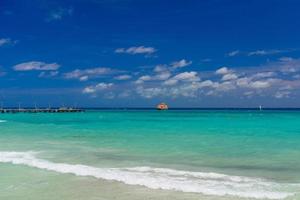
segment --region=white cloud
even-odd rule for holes
[[[288,74],[292,74],[300,71],[300,60],[298,57],[297,59],[289,57],[280,57],[279,60],[271,62],[267,62],[266,64],[254,67],[252,67],[252,70],[261,71],[269,71],[277,73],[282,73],[287,75]]]
[[[263,50],[265,49],[260,49],[258,50],[251,51],[249,52],[245,51],[235,50],[225,54],[227,56],[231,57],[239,55],[256,56],[262,56],[278,54],[286,53],[291,52],[297,50],[295,49],[271,49]]]
[[[145,98],[152,98],[158,96],[160,96],[166,94],[166,90],[163,88],[153,87],[149,88],[145,88],[141,86],[139,86],[136,90],[137,93],[141,96]]]
[[[190,71],[192,72],[185,72],[178,74],[172,78],[176,80],[186,81],[190,81],[190,82],[194,81],[198,81],[201,79],[198,77],[198,73],[194,71]]]
[[[171,87],[169,91],[169,95],[174,98],[181,97],[186,97],[195,98],[197,95],[198,90],[198,86],[196,82],[191,82],[193,83],[185,83],[176,87]]]
[[[164,71],[164,72],[159,73],[156,75],[155,75],[153,79],[156,80],[162,80],[160,81],[167,80],[171,75],[172,74],[168,71]]]
[[[83,93],[90,94],[90,93],[94,93],[96,91],[94,87],[93,86],[89,86],[89,87],[84,88]]]
[[[254,91],[247,91],[243,93],[243,95],[249,98],[253,96],[254,95]]]
[[[132,78],[132,76],[128,75],[121,75],[114,77],[114,79],[119,80],[128,80]]]
[[[212,81],[210,80],[206,80],[198,83],[198,88],[210,87],[214,87],[215,85],[216,84]]]
[[[290,85],[285,85],[281,87],[280,86],[279,90],[291,90],[294,88]]]
[[[153,70],[156,74],[157,72],[156,78],[153,79],[160,80],[165,80],[171,76],[171,72],[173,72],[178,68],[182,68],[188,66],[192,64],[192,61],[188,61],[184,59],[181,60],[172,62],[168,65],[164,64],[157,65]],[[159,78],[160,77],[162,78]]]
[[[64,77],[67,79],[77,79],[81,81],[85,81],[90,79],[91,78],[99,77],[99,76],[111,74],[117,72],[117,71],[110,68],[102,67],[98,67],[96,68],[91,68],[80,70],[82,69],[76,69],[70,72],[64,74]]]
[[[141,84],[145,82],[146,81],[148,81],[152,80],[152,77],[148,75],[144,75],[140,77],[139,77],[137,81],[134,82],[137,84]]]
[[[170,86],[173,85],[177,84],[178,80],[174,79],[170,79],[163,82],[165,83],[162,84]]]
[[[208,80],[201,82],[178,82],[181,84],[171,84],[167,84],[167,82],[175,81],[177,82],[178,81],[174,79],[170,79],[164,82],[166,83],[163,85],[150,86],[149,88],[141,87],[140,85],[137,89],[137,93],[141,96],[145,98],[154,98],[158,96],[162,97],[163,96],[175,98],[182,97],[188,97],[193,98],[197,97],[198,93],[199,93],[200,89],[205,88],[214,87],[215,83],[209,80]]]
[[[222,91],[222,92],[236,89],[236,86],[234,82],[230,81],[225,81],[225,82],[213,84],[215,85],[213,87],[218,91]]]
[[[86,94],[91,94],[101,91],[106,90],[113,87],[114,84],[112,83],[105,83],[101,82],[103,83],[98,83],[97,85],[85,87],[82,92]]]
[[[115,50],[115,53],[123,53],[135,55],[136,54],[152,54],[157,51],[154,47],[137,46],[132,46],[134,47],[124,48],[119,48]]]
[[[192,61],[188,61],[184,59],[178,61],[176,61],[172,63],[171,64],[172,67],[175,68],[180,68],[188,66],[192,64]]]
[[[238,78],[238,76],[234,73],[227,73],[229,74],[224,74],[222,78],[222,81],[234,80]]]
[[[6,45],[13,45],[17,43],[17,41],[13,41],[12,39],[8,38],[0,38],[0,47]]]
[[[271,82],[269,81],[253,81],[255,82],[251,82],[249,85],[249,87],[256,89],[262,89],[266,88],[271,87]]]
[[[289,98],[291,93],[291,91],[277,91],[274,96],[274,97],[278,99],[285,98]]]
[[[252,78],[266,78],[273,77],[277,75],[277,73],[273,72],[261,72],[257,73],[253,75],[252,74]]]
[[[247,77],[241,77],[243,78],[239,78],[236,82],[237,86],[246,88],[247,87],[248,87],[250,82],[251,82],[252,79]]]
[[[240,51],[238,50],[234,50],[236,51],[229,52],[227,55],[230,57],[236,56],[236,55],[240,54]]]
[[[171,98],[186,97],[193,98],[197,97],[200,88],[203,88],[208,86],[212,83],[208,82],[203,82],[203,84],[202,84],[198,82],[181,82],[181,84],[175,85],[155,86],[154,88],[153,86],[148,88],[140,87],[137,88],[137,94],[145,98],[154,98],[159,96],[160,97],[173,97]]]
[[[144,81],[148,81],[152,80],[151,76],[147,75],[143,75],[145,76],[141,76],[139,79],[139,80]]]
[[[45,71],[54,71],[59,69],[60,67],[60,65],[56,63],[46,63],[38,61],[30,61],[32,62],[27,62],[15,65],[13,68],[16,71],[30,71],[34,70]]]
[[[223,68],[219,68],[218,71],[217,69],[215,73],[219,75],[224,75],[228,73],[229,73],[233,72],[226,67],[221,67]]]
[[[163,82],[165,83],[162,84],[166,85],[170,85],[169,86],[177,84],[179,80],[180,81],[191,82],[200,81],[200,79],[197,72],[193,71],[189,72],[186,72],[180,73],[169,79]]]
[[[160,73],[158,72],[168,71],[168,66],[166,65],[157,65],[156,67],[155,65],[154,72]]]
[[[270,87],[277,82],[278,82],[278,79],[272,79],[258,80],[253,80],[253,78],[244,77],[237,80],[237,85],[240,87],[244,88],[259,89],[265,89]]]
[[[64,18],[62,17],[68,16],[72,16],[73,12],[73,8],[59,8],[50,12],[48,18],[47,17],[46,21],[54,21],[61,20]]]
[[[291,51],[292,50],[282,50],[273,49],[269,50],[259,50],[253,51],[248,53],[248,56],[258,56],[271,55],[276,54],[283,53]]]
[[[293,74],[299,72],[300,72],[300,58],[282,57],[277,60],[273,61],[269,61],[266,63],[261,65],[248,67],[242,67],[236,68],[236,71],[240,71],[242,73],[255,74],[259,74],[256,76],[268,76],[270,77],[275,76],[279,76],[283,74],[286,75]]]
[[[201,81],[197,71],[185,72],[174,75],[163,81],[154,77],[158,74],[166,72],[172,75],[176,70],[173,69],[171,65],[159,65],[154,68],[156,75],[150,76],[148,75],[140,77],[138,81],[144,83],[139,90],[139,94],[144,97],[149,98],[160,96],[173,97],[171,98],[184,97],[200,97],[200,95],[208,95],[221,96],[224,94],[232,94],[249,98],[255,95],[264,96],[273,96],[277,98],[286,97],[292,95],[291,91],[279,89],[288,84],[294,88],[300,88],[300,82],[292,77],[296,74],[286,75],[287,71],[294,73],[300,70],[300,59],[285,58],[275,62],[267,62],[267,64],[263,65],[248,67],[244,68],[240,67],[234,70],[227,67],[223,67],[213,72],[211,71],[203,72],[203,77],[208,78],[207,80]]]
[[[56,76],[59,74],[59,71],[49,71],[51,72],[42,71],[39,75],[38,77],[43,78],[48,78]]]
[[[156,73],[153,75],[144,75],[139,78],[138,79],[135,83],[140,84],[141,84],[147,81],[166,81],[163,83],[167,85],[176,84],[179,79],[183,80],[185,77],[183,76],[193,76],[197,75],[197,72],[186,72],[179,74],[178,74],[171,79],[173,80],[168,80],[172,75],[172,74],[177,68],[181,68],[189,65],[193,62],[192,61],[188,61],[184,59],[181,60],[172,62],[170,65],[156,65],[154,69],[152,70]],[[199,77],[195,78],[194,76],[194,80],[200,80]]]
[[[103,83],[99,85],[94,85],[86,87],[82,92],[96,96],[101,94],[103,98],[113,97],[114,98],[128,98],[136,95],[140,97],[147,98],[167,97],[174,98],[200,98],[204,96],[213,96],[218,97],[226,95],[235,97],[248,98],[255,96],[268,96],[276,98],[286,98],[293,95],[290,88],[300,88],[300,81],[293,78],[296,73],[288,75],[283,73],[283,69],[287,70],[293,68],[296,72],[299,68],[300,59],[285,58],[274,62],[268,62],[264,65],[245,67],[240,67],[234,68],[223,67],[215,71],[204,71],[201,75],[201,80],[197,71],[188,71],[179,73],[171,64],[165,65],[158,65],[154,68],[148,69],[149,74],[141,74],[141,71],[131,73],[139,78],[135,81],[119,82],[122,86],[122,91],[120,87],[114,87],[105,85],[109,83]],[[75,75],[79,79],[87,80],[91,74],[96,71],[89,69],[85,70],[73,71]],[[132,78],[130,75],[123,75],[111,77],[116,80],[128,80]],[[122,93],[123,90],[130,91],[130,96],[128,92]],[[107,73],[101,70],[99,74]],[[288,85],[290,87],[283,87]]]
[[[276,93],[274,95],[275,98],[280,99],[284,98],[288,98],[290,97],[292,93],[291,90],[293,90],[293,87],[290,85],[285,85],[281,87],[280,87]]]
[[[85,75],[83,76],[82,76],[78,79],[81,81],[87,81],[89,78],[89,76]]]
[[[293,58],[289,57],[282,57],[278,59],[281,61],[286,62],[293,61]]]
[[[171,75],[172,74],[168,71],[163,71],[157,74],[152,76],[148,75],[144,75],[140,77],[139,77],[137,81],[134,82],[137,84],[141,84],[147,81],[162,81],[168,79]]]
[[[276,78],[269,78],[275,75],[270,73],[262,74],[257,73],[255,74],[250,74],[240,77],[235,77],[225,81],[221,78],[219,82],[217,81],[208,80],[200,81],[200,79],[197,75],[197,72],[183,72],[168,79],[161,84],[160,82],[150,82],[148,89],[146,84],[141,87],[138,87],[137,93],[141,96],[145,98],[154,98],[158,96],[163,96],[175,98],[182,97],[188,97],[192,98],[199,97],[199,95],[216,96],[222,96],[222,93],[227,93],[235,91],[238,95],[240,92],[240,94],[249,98],[255,95],[255,94],[259,95],[266,94],[264,95],[276,96],[276,98],[280,98],[281,96],[288,97],[291,93],[285,91],[289,91],[293,87],[282,87],[285,85],[294,85],[294,87],[299,87],[300,83],[295,83],[292,81],[288,81]],[[274,93],[274,91],[277,87],[278,92]],[[149,80],[149,76],[144,79]],[[227,74],[231,76],[231,73]]]

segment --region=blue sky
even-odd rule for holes
[[[162,1],[158,0],[88,0],[60,1],[34,0],[28,1],[2,0],[0,4],[0,101],[7,106],[15,106],[19,103],[25,106],[46,106],[50,104],[54,106],[69,105],[107,107],[150,107],[162,101],[169,103],[171,107],[256,107],[260,105],[267,107],[300,107],[300,22],[299,1],[285,0],[262,1],[214,0],[209,1],[191,0]]]

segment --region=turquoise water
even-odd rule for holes
[[[300,111],[215,111],[211,110],[167,111],[141,110],[122,111],[104,110],[81,113],[49,114],[0,114],[0,121],[0,199],[177,199],[300,199]]]

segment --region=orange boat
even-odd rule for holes
[[[157,110],[168,110],[168,105],[165,103],[161,103],[156,106]]]

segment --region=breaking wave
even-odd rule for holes
[[[0,152],[0,162],[5,163],[11,163],[17,165],[24,165],[41,169],[62,173],[73,174],[77,176],[88,176],[100,179],[116,181],[131,185],[143,186],[152,189],[158,189],[179,191],[183,192],[200,193],[206,195],[224,196],[228,195],[245,198],[268,199],[284,199],[295,194],[296,186],[299,190],[299,186],[291,184],[286,184],[269,181],[264,179],[238,176],[234,176],[216,173],[183,171],[172,169],[160,168],[144,167],[122,168],[99,168],[85,165],[77,164],[56,163],[37,158],[35,152]]]

